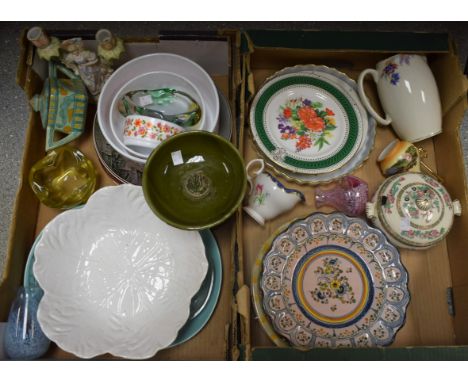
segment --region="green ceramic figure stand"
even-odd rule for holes
[[[87,92],[85,86],[79,77],[64,67],[54,62],[49,62],[49,77],[45,82],[41,93],[32,97],[30,103],[34,110],[40,112],[42,125],[46,130],[46,151],[62,146],[72,141],[77,138],[83,133],[85,125],[88,100]],[[55,140],[55,132],[60,132],[66,134],[64,138]],[[69,78],[57,78],[57,69],[67,76]]]

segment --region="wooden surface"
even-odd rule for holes
[[[417,346],[451,345],[455,343],[452,319],[448,312],[446,297],[447,287],[451,286],[451,280],[447,246],[445,240],[427,251],[400,250],[401,259],[408,272],[411,297],[407,312],[406,322],[397,334],[392,347]],[[286,187],[299,189],[305,194],[306,204],[298,205],[291,211],[268,222],[262,227],[244,213],[243,220],[243,247],[246,266],[246,280],[250,280],[250,271],[261,246],[277,228],[299,216],[303,216],[317,211],[330,212],[334,209],[326,207],[317,209],[314,203],[314,187],[297,185],[279,177]],[[391,128],[378,126],[374,148],[365,164],[352,174],[365,180],[369,186],[369,192],[372,196],[379,185],[384,179],[376,163],[376,158],[387,144],[396,137]],[[252,64],[255,86],[257,90],[266,78],[286,65],[292,65],[291,59],[279,58],[280,66],[275,66],[271,59],[267,60],[260,53],[252,56]],[[274,346],[263,330],[259,322],[253,317],[251,325],[252,347],[265,346]],[[355,80],[362,69],[371,63],[367,57],[361,62],[350,64],[345,60],[340,60],[339,54],[334,56],[335,63],[344,62],[346,65],[339,69]],[[247,162],[260,156],[256,151],[251,136],[247,132],[244,136],[244,155]],[[426,162],[430,167],[435,168],[435,161],[433,141],[431,139],[417,144],[427,150],[428,156]],[[375,86],[368,86],[367,93],[373,105],[380,105],[376,99]],[[309,63],[322,64],[330,62],[330,58],[321,59],[317,56]],[[268,51],[267,57],[273,58]],[[282,57],[277,51],[277,57]]]

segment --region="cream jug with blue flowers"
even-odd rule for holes
[[[376,69],[365,69],[358,77],[358,90],[362,101],[368,112],[382,125],[391,125],[400,139],[413,143],[432,137],[442,132],[441,104],[437,84],[425,56],[404,54],[398,54],[377,63]],[[386,117],[381,117],[371,105],[364,91],[364,79],[370,73],[377,86],[378,95]]]

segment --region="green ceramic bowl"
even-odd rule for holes
[[[244,163],[237,149],[229,142],[220,136],[212,133],[201,131],[192,131],[177,135],[160,144],[150,155],[145,166],[143,176],[143,188],[146,201],[155,214],[170,225],[183,229],[192,230],[199,230],[209,228],[219,224],[233,214],[242,201],[246,190],[246,175]]]

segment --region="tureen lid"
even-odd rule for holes
[[[454,206],[446,189],[440,183],[430,176],[420,173],[405,173],[390,177],[383,183],[377,196],[376,205],[380,221],[388,233],[407,245],[421,247],[431,246],[445,237],[452,225],[454,212]]]

